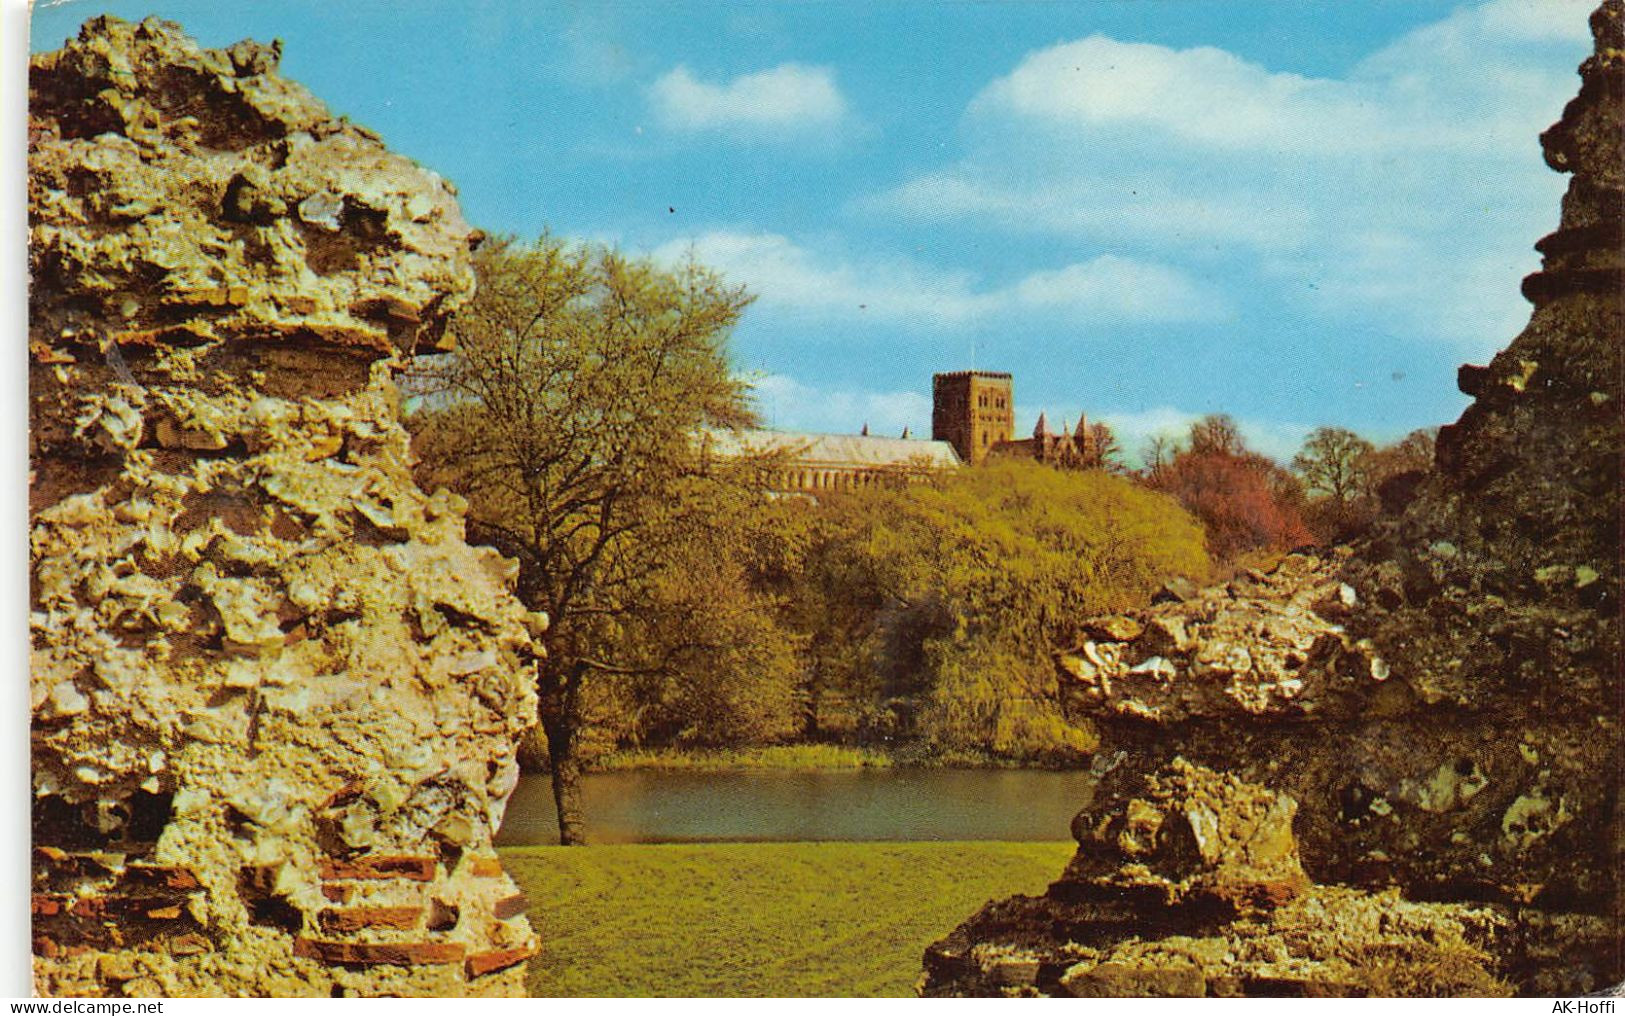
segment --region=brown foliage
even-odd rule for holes
[[[1268,458],[1248,450],[1228,417],[1207,417],[1192,426],[1190,447],[1154,470],[1148,482],[1155,489],[1170,494],[1203,523],[1209,552],[1216,560],[1229,561],[1249,551],[1287,549],[1313,542],[1313,536],[1302,517],[1302,489],[1293,477]]]

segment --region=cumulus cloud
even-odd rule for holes
[[[916,218],[973,217],[1022,230],[1071,236],[1135,238],[1150,247],[1202,241],[1249,245],[1284,244],[1295,247],[1312,235],[1313,208],[1294,198],[1259,210],[1255,195],[1242,191],[1223,192],[1211,187],[1197,193],[1175,173],[1162,180],[1154,167],[1134,177],[1084,168],[1063,174],[1035,174],[1015,166],[1011,172],[982,174],[976,167],[964,166],[918,176],[883,194],[858,201],[858,207],[865,212],[893,212]]]
[[[965,115],[967,146],[961,158],[861,202],[862,209],[922,219],[974,218],[1001,229],[1049,233],[1129,251],[1154,249],[1163,261],[1218,252],[1246,265],[1253,278],[1233,272],[1233,284],[1268,284],[1305,311],[1335,320],[1366,319],[1399,334],[1465,343],[1474,350],[1494,349],[1526,310],[1517,294],[1517,279],[1536,265],[1530,242],[1553,225],[1564,181],[1544,166],[1533,137],[1556,118],[1577,84],[1572,68],[1585,53],[1587,0],[1494,0],[1410,32],[1333,79],[1273,70],[1212,47],[1176,49],[1095,35],[1033,52],[978,93]]]
[[[858,433],[866,423],[873,435],[896,437],[907,426],[916,437],[929,437],[932,406],[929,396],[917,391],[867,391],[832,389],[809,385],[782,373],[752,379],[756,407],[764,422],[777,429],[830,433]]]
[[[1103,415],[1099,420],[1111,427],[1124,450],[1137,454],[1147,439],[1158,437],[1173,440],[1183,440],[1191,425],[1203,414],[1189,412],[1170,406],[1159,406],[1138,411],[1109,413]]]
[[[1184,321],[1215,317],[1224,311],[1223,303],[1184,274],[1168,266],[1112,255],[1104,255],[1055,270],[1042,270],[1026,276],[1003,294],[992,294],[996,302],[1009,302],[1028,308],[1061,311],[1096,321]]]
[[[744,74],[719,84],[700,80],[681,63],[655,81],[647,93],[652,107],[662,124],[676,130],[740,130],[775,133],[790,133],[833,126],[847,117],[847,105],[829,68],[786,63],[767,70]]]
[[[1098,419],[1111,428],[1128,462],[1135,466],[1144,465],[1143,458],[1148,442],[1155,437],[1179,443],[1185,442],[1191,425],[1205,415],[1171,406],[1158,406],[1131,412],[1113,412],[1102,414]],[[1242,417],[1235,422],[1248,447],[1284,464],[1298,452],[1312,427],[1303,424]]]
[[[816,317],[868,316],[891,321],[921,320],[936,325],[960,325],[982,312],[968,273],[938,270],[900,260],[856,264],[837,258],[817,256],[780,234],[739,230],[714,230],[686,240],[673,241],[653,251],[655,259],[672,263],[691,253],[698,262],[720,272],[732,282],[745,284],[763,305]]]
[[[1226,313],[1225,303],[1203,285],[1167,265],[1112,255],[1032,273],[1006,286],[984,286],[968,272],[932,268],[904,259],[850,259],[817,255],[780,234],[734,230],[718,230],[656,248],[654,258],[671,264],[689,255],[746,287],[766,306],[811,317],[864,319],[954,328],[1013,313],[1027,313],[1097,322],[1168,322],[1210,319]]]
[[[1343,127],[1358,127],[1366,134],[1383,126],[1378,111],[1361,104],[1357,92],[1330,81],[1273,72],[1211,46],[1178,51],[1157,45],[1121,42],[1097,35],[1030,54],[1012,73],[991,83],[971,104],[973,114],[1012,115],[1057,126],[1149,128],[1208,147],[1237,148],[1284,141],[1295,146],[1340,147],[1365,144],[1362,138],[1345,134]]]
[[[1400,152],[1410,157],[1440,150],[1485,154],[1486,141],[1512,141],[1527,149],[1530,136],[1518,122],[1531,116],[1553,120],[1574,87],[1572,72],[1555,70],[1544,49],[1556,45],[1583,55],[1589,0],[1497,0],[1407,33],[1359,63],[1343,78],[1313,78],[1271,70],[1210,46],[1181,50],[1096,36],[1030,53],[1008,74],[991,82],[970,104],[971,115],[1072,132],[1124,130],[1215,152],[1243,148],[1269,159],[1298,155]]]
[[[1099,35],[1030,53],[1011,73],[992,82],[971,103],[972,114],[1007,115],[1061,127],[1092,129],[1119,127],[1155,131],[1167,138],[1210,149],[1263,148],[1272,156],[1400,151],[1481,150],[1486,134],[1513,136],[1519,115],[1553,116],[1547,87],[1556,75],[1528,61],[1530,51],[1552,44],[1582,47],[1589,41],[1586,18],[1591,0],[1495,0],[1412,31],[1368,57],[1343,78],[1316,78],[1274,71],[1211,46],[1183,49],[1120,41]]]

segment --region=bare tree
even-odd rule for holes
[[[1177,439],[1166,434],[1158,433],[1147,438],[1142,446],[1141,455],[1144,465],[1145,476],[1154,482],[1162,475],[1179,450],[1179,443]]]
[[[1322,426],[1312,432],[1292,462],[1292,468],[1303,480],[1310,493],[1327,497],[1340,509],[1365,491],[1365,476],[1369,457],[1374,450],[1373,444],[1346,428]]]
[[[1216,454],[1238,456],[1248,451],[1235,420],[1227,414],[1209,414],[1192,424],[1189,433],[1189,451],[1198,455]]]
[[[1122,471],[1120,460],[1122,450],[1113,431],[1108,424],[1096,422],[1088,427],[1090,462],[1090,467]]]

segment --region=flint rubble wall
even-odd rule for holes
[[[277,73],[279,47],[248,42],[202,50],[171,23],[94,18],[63,48],[32,59],[29,131],[33,834],[35,988],[45,995],[518,995],[536,942],[521,895],[499,865],[491,840],[516,780],[515,741],[535,720],[533,673],[544,616],[529,614],[512,594],[515,563],[465,542],[462,501],[416,489],[392,378],[410,354],[439,344],[447,317],[472,294],[471,235],[448,183],[396,154]]]

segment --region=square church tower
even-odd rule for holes
[[[932,438],[949,442],[965,463],[977,464],[983,461],[992,446],[1013,439],[1014,419],[1012,375],[1008,373],[977,371],[957,371],[933,375],[933,403]]]

